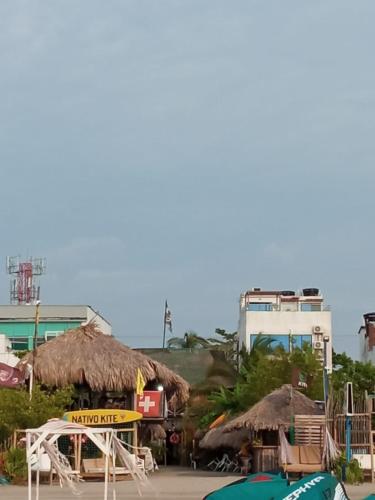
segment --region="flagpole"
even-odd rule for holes
[[[165,302],[164,318],[163,323],[164,323],[163,328],[163,349],[165,349],[165,342],[166,326],[166,319],[167,303],[167,299]]]

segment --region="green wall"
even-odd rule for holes
[[[0,322],[0,333],[5,334],[8,338],[12,338],[12,345],[14,349],[19,350],[33,349],[33,339],[35,326],[34,322],[21,322],[12,321],[8,322]],[[45,332],[59,332],[78,327],[81,323],[77,321],[55,322],[54,321],[46,322],[40,321],[38,328],[38,339],[40,339],[38,343],[43,339],[45,339]],[[15,338],[20,338],[18,343]]]

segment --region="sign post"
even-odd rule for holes
[[[352,382],[347,382],[346,387],[345,410],[345,425],[346,447],[346,460],[347,466],[351,459],[351,442],[352,416],[354,412],[353,393],[353,387]]]

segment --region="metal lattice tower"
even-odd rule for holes
[[[35,281],[35,277],[45,274],[46,270],[46,258],[34,258],[30,257],[27,261],[21,261],[20,256],[12,257],[6,257],[6,272],[13,277],[10,283],[10,303],[19,305],[24,304],[32,304],[39,300],[40,296],[40,285]]]

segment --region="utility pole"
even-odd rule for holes
[[[33,342],[32,361],[30,379],[29,389],[30,393],[30,402],[32,398],[33,385],[34,381],[34,372],[35,360],[37,345],[38,332],[39,322],[39,314],[40,302],[41,301],[37,300],[35,306],[35,312],[34,331]]]

